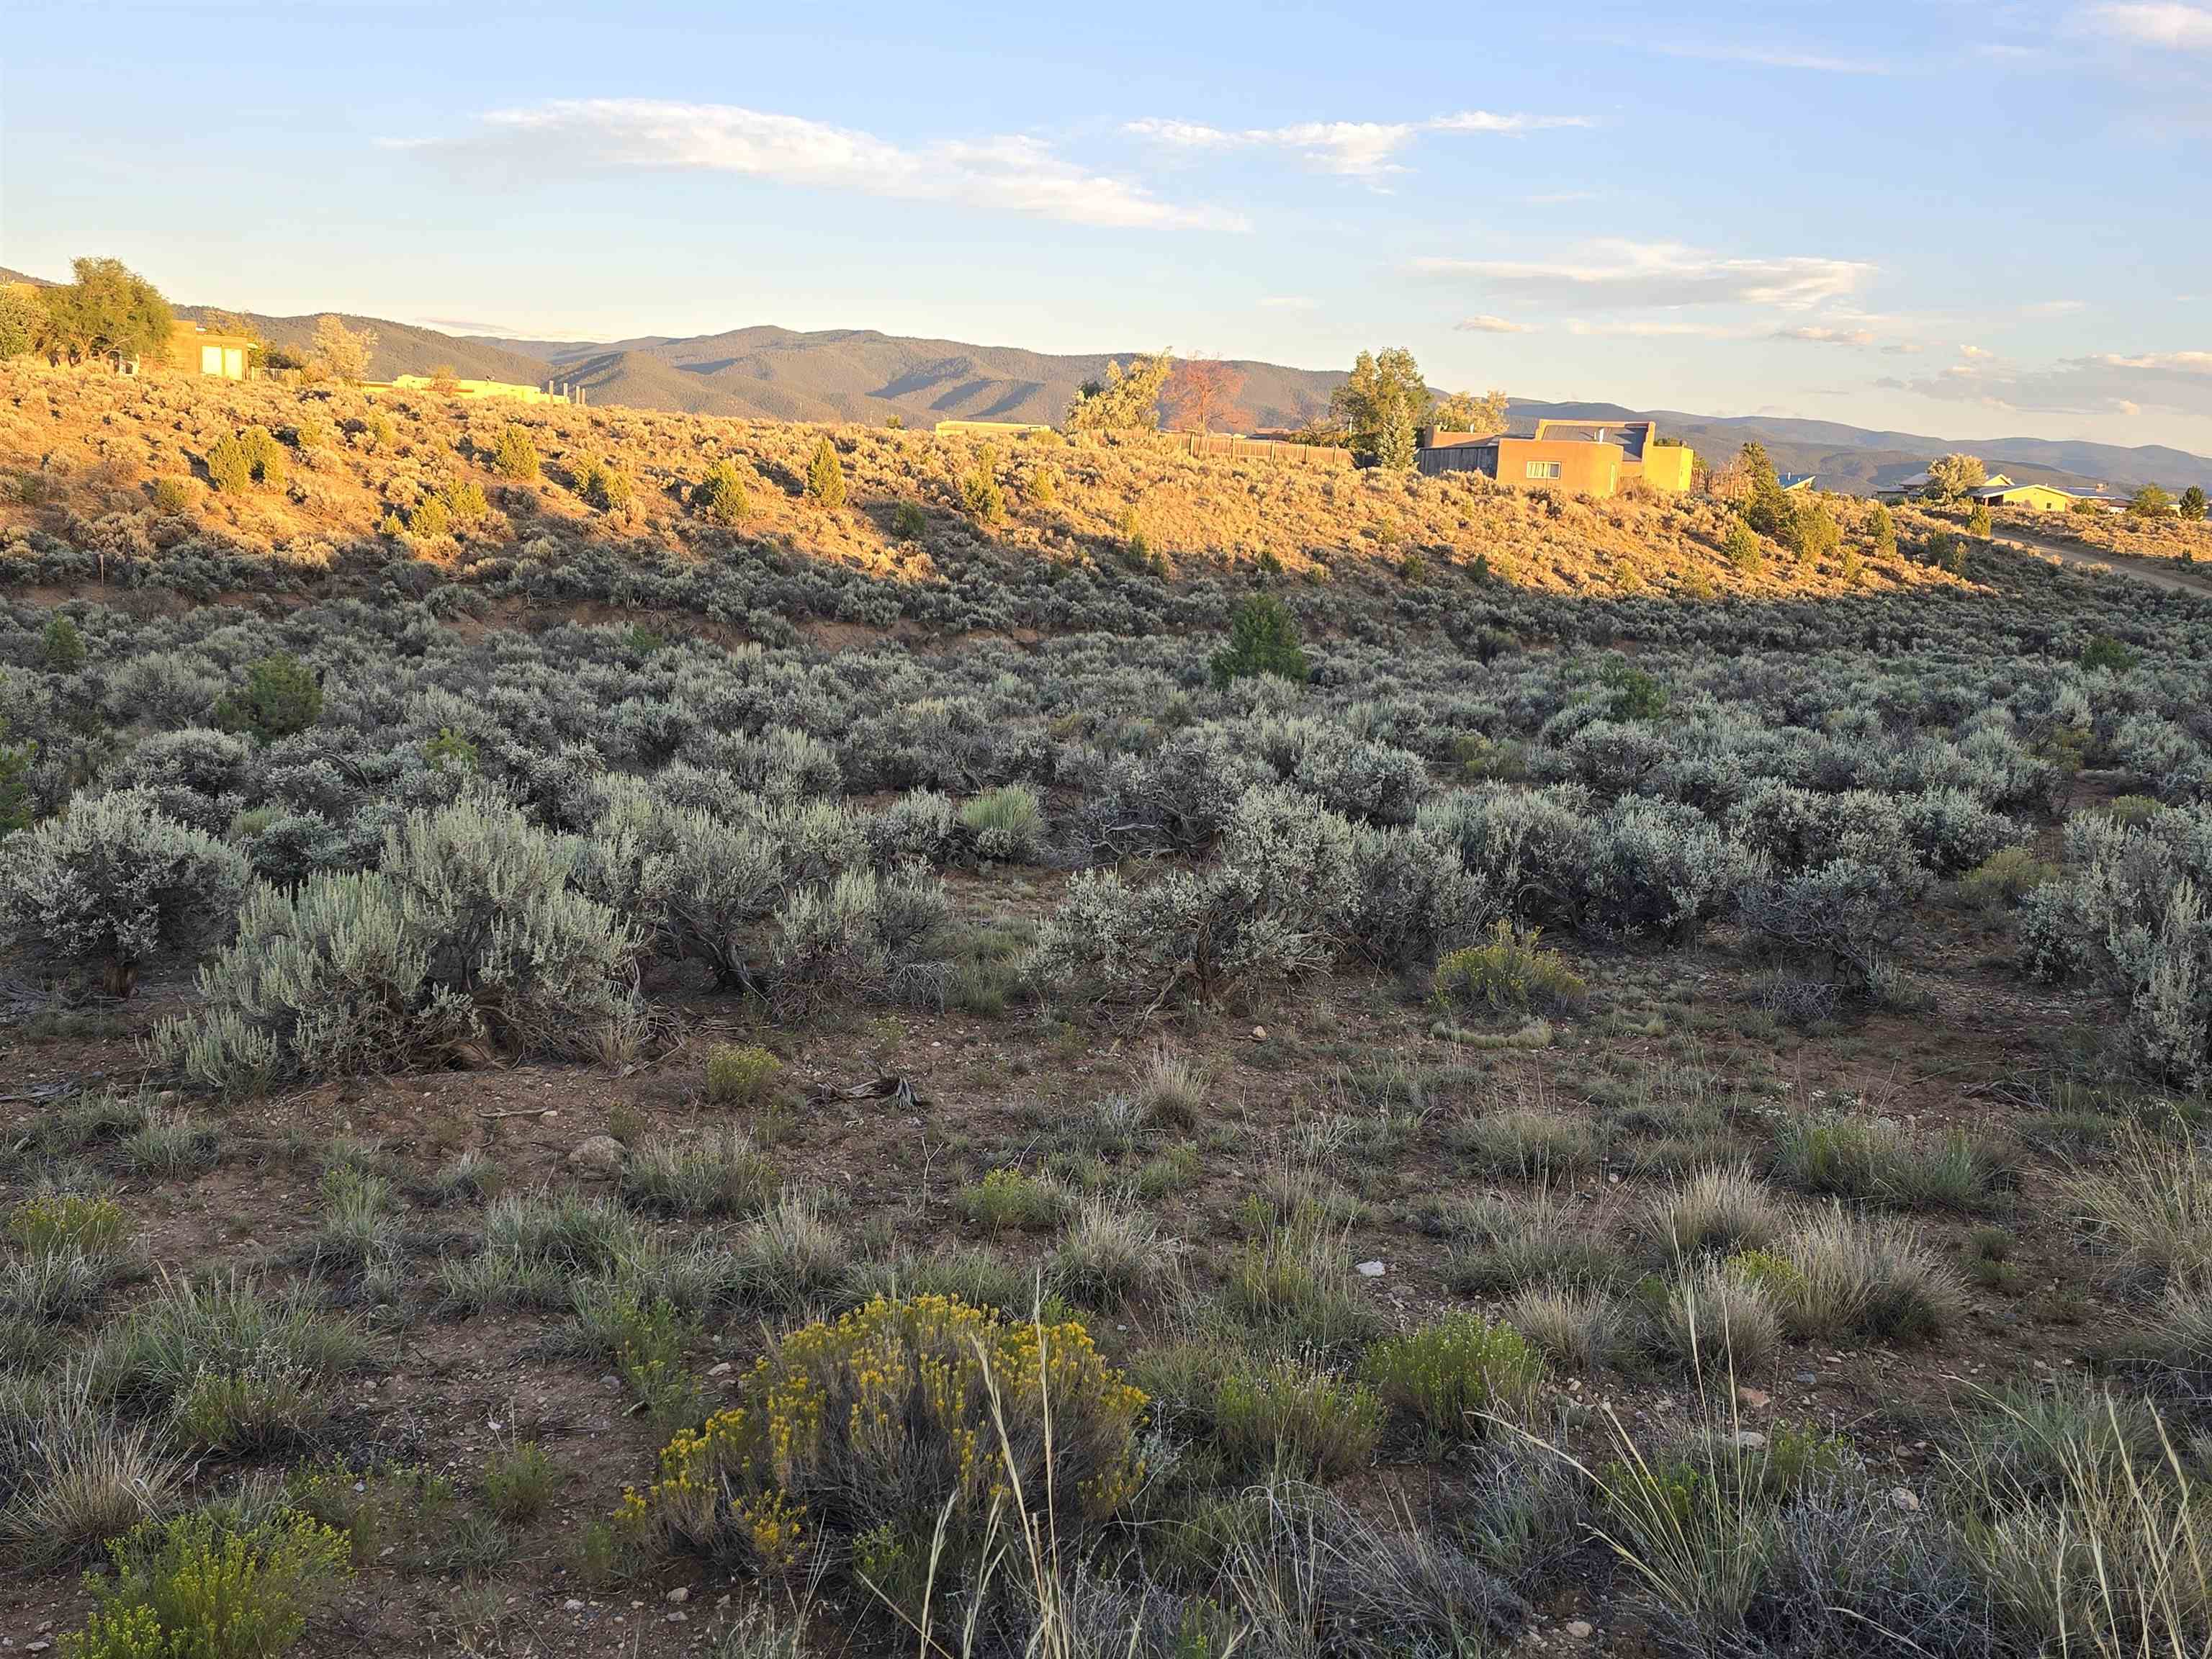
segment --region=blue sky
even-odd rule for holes
[[[118,254],[179,300],[277,313],[353,310],[465,331],[596,339],[742,326],[861,327],[1072,352],[1155,347],[1334,368],[1363,346],[1408,345],[1437,384],[1725,414],[1777,412],[1957,436],[2079,436],[2212,451],[2212,3],[1864,5],[1279,6],[802,5],[204,4],[15,0],[0,82],[0,263],[58,276],[74,253]]]

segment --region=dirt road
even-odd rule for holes
[[[2108,552],[2067,540],[2007,526],[1996,533],[1992,544],[2050,557],[2070,567],[2118,574],[2164,590],[2212,598],[2212,570],[2203,566],[2183,566],[2177,560],[2139,558]]]

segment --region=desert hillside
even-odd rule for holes
[[[2201,1497],[2212,1466],[2212,597],[2172,527],[2148,557],[1848,501],[1510,494],[1477,479],[1193,459],[1154,436],[983,444],[909,431],[0,366],[0,1639],[68,1659],[619,1654],[635,1659],[1407,1659],[2124,1658],[2212,1652]]]

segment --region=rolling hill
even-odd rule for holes
[[[1129,352],[1066,356],[855,329],[800,331],[764,325],[693,337],[649,336],[611,342],[540,340],[452,334],[390,319],[345,314],[344,322],[377,333],[371,373],[381,379],[449,365],[459,376],[541,384],[554,380],[582,386],[590,402],[708,415],[879,423],[894,415],[915,426],[946,418],[1048,422],[1060,418],[1079,385]],[[2212,459],[2161,446],[2128,447],[2021,437],[1957,440],[1781,416],[1717,416],[1671,410],[1637,410],[1612,404],[1514,398],[1516,427],[1544,416],[1652,419],[1713,460],[1756,438],[1782,471],[1815,473],[1822,488],[1865,495],[1921,471],[1930,458],[1960,450],[1977,454],[2018,480],[2126,487],[2156,482],[2174,491],[2193,482],[2212,488]],[[1322,412],[1342,373],[1238,360],[1245,381],[1242,400],[1253,428],[1303,425]],[[239,313],[274,344],[300,349],[310,340],[318,317]],[[182,306],[179,314],[204,319],[212,307]],[[0,280],[43,280],[0,270]]]

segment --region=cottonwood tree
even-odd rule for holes
[[[0,358],[15,357],[29,352],[39,343],[46,326],[46,313],[35,289],[26,283],[0,284]]]
[[[1243,370],[1217,359],[1191,356],[1176,363],[1165,386],[1164,398],[1170,428],[1206,434],[1218,427],[1233,428],[1249,423],[1251,416],[1239,403],[1247,380]]]
[[[319,377],[355,385],[368,378],[369,364],[378,345],[378,337],[373,329],[349,329],[338,316],[326,313],[318,318],[308,356],[308,365]]]
[[[2127,510],[2130,515],[2141,517],[2158,516],[2172,509],[2172,498],[2159,485],[2151,483],[2142,486],[2130,499]]]
[[[1987,474],[1984,462],[1978,457],[1964,453],[1952,453],[1930,463],[1928,468],[1929,485],[1927,494],[1936,501],[1956,501],[1986,482]]]
[[[1349,446],[1357,455],[1388,470],[1408,470],[1414,465],[1418,428],[1425,422],[1433,400],[1412,353],[1401,347],[1377,353],[1360,352],[1348,379],[1331,394],[1331,412],[1348,435]]]
[[[40,296],[45,314],[38,343],[52,356],[76,362],[100,357],[133,361],[166,352],[174,319],[167,302],[153,285],[112,258],[81,258],[73,261],[74,283],[48,288]]]
[[[1470,392],[1454,392],[1436,404],[1433,423],[1442,429],[1486,434],[1501,431],[1507,426],[1510,402],[1507,392],[1494,388],[1480,397]]]
[[[1176,364],[1171,352],[1164,351],[1133,359],[1126,370],[1118,361],[1109,361],[1104,379],[1084,381],[1069,409],[1065,423],[1067,430],[1079,432],[1152,431],[1158,428],[1159,397]]]

